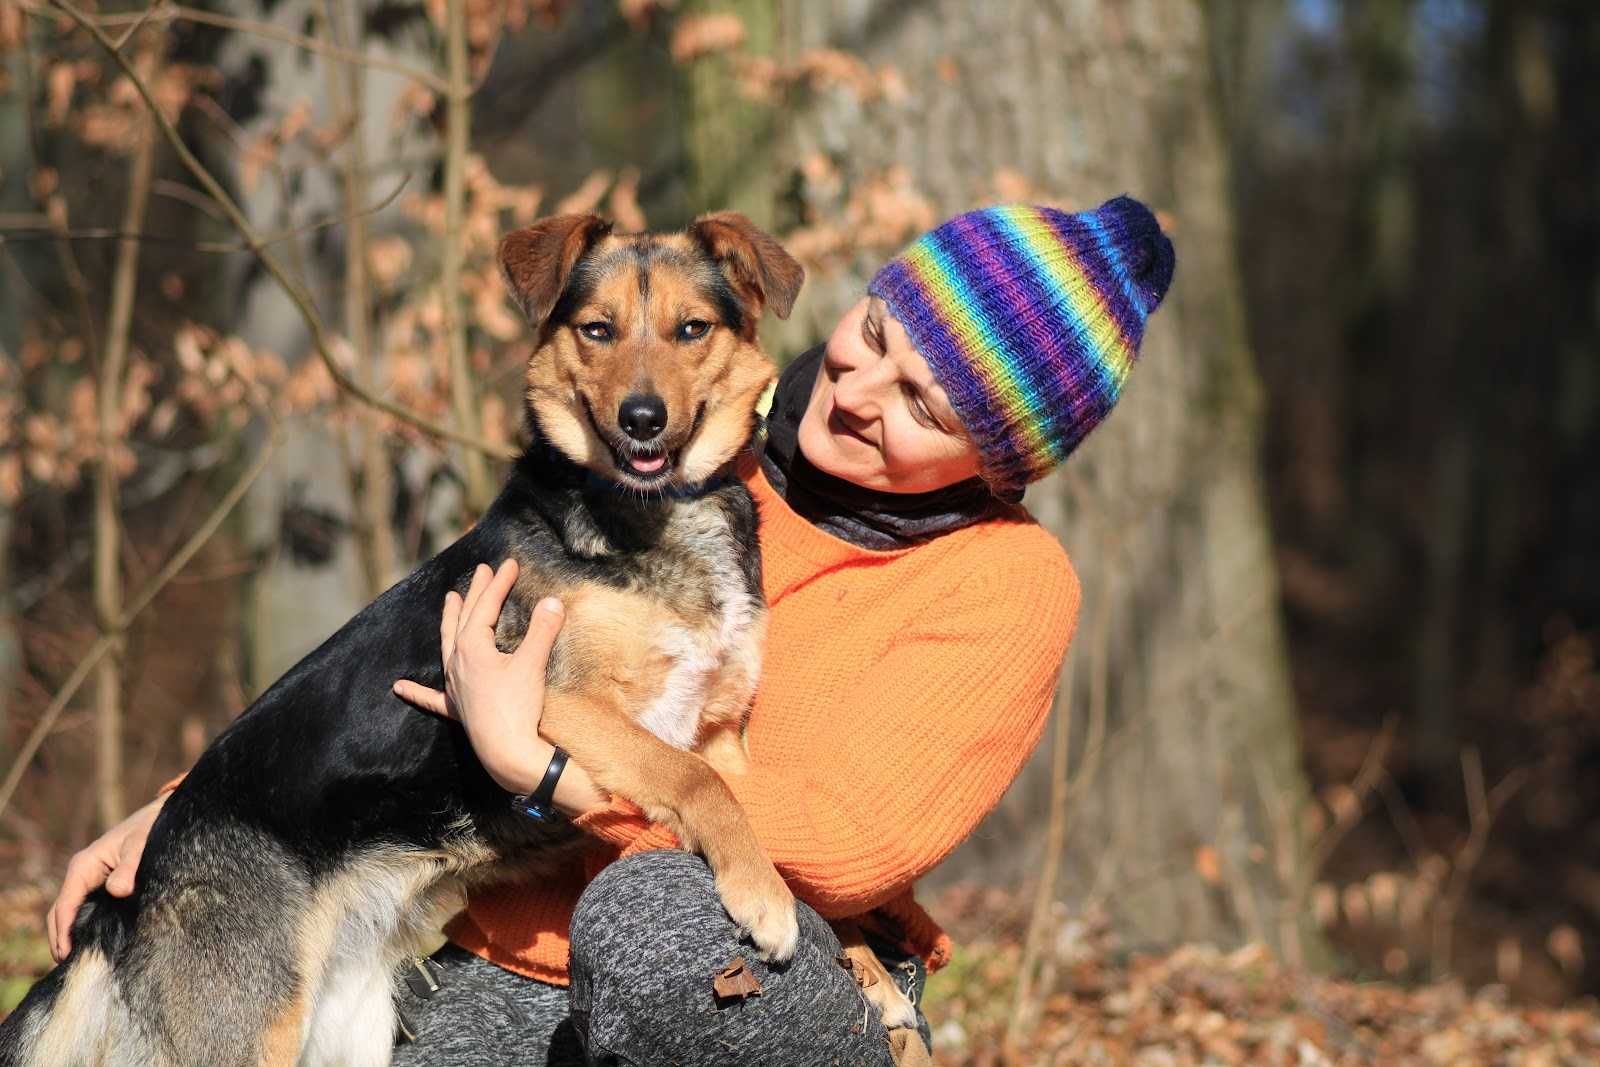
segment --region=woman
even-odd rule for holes
[[[912,883],[942,860],[996,804],[1038,741],[1077,614],[1078,582],[1061,547],[1018,506],[1024,486],[1052,470],[1111,409],[1173,272],[1173,248],[1148,209],[1125,196],[1078,215],[1018,204],[965,213],[923,236],[881,270],[823,345],[799,358],[779,379],[761,455],[740,469],[758,503],[770,623],[762,681],[749,720],[750,773],[728,781],[764,846],[800,900],[801,944],[792,962],[771,968],[755,959],[720,906],[709,869],[624,798],[607,796],[537,735],[544,658],[498,654],[489,631],[516,572],[481,568],[466,599],[448,596],[441,631],[446,694],[400,679],[395,692],[422,708],[461,721],[484,765],[510,793],[529,793],[554,774],[554,804],[594,839],[584,865],[564,878],[479,891],[453,924],[429,974],[400,996],[413,1040],[397,1048],[396,1064],[585,1063],[888,1064],[891,1043],[837,958],[839,946],[824,919],[856,917],[901,989],[916,1002],[924,974],[948,961],[950,941],[912,899]],[[76,856],[47,924],[59,959],[77,905],[96,884],[125,896],[158,800]],[[762,992],[746,997],[713,997],[712,977],[742,955]],[[559,605],[547,601],[536,611],[527,636],[546,654],[561,625]]]

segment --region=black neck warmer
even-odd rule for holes
[[[978,477],[924,493],[902,494],[864,488],[816,469],[800,451],[797,441],[798,425],[806,409],[825,349],[821,344],[797,358],[780,376],[766,425],[766,442],[762,457],[763,470],[769,482],[795,512],[820,529],[860,547],[875,550],[899,549],[1009,511]]]

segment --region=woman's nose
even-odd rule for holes
[[[878,360],[861,365],[856,365],[839,373],[835,381],[834,394],[835,404],[848,414],[865,421],[875,420],[881,415],[884,391],[891,383],[894,374],[885,371],[888,360]]]

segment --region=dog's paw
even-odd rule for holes
[[[761,959],[771,962],[785,962],[793,956],[798,943],[798,927],[794,897],[775,870],[769,866],[759,877],[729,877],[718,880],[718,890],[727,911],[742,932],[752,940]]]
[[[917,1026],[916,1008],[912,1003],[891,980],[886,979],[864,988],[863,992],[871,1003],[879,1009],[881,1017],[886,1029],[913,1028]]]

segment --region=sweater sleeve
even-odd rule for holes
[[[995,806],[1035,747],[1047,720],[1059,672],[1076,623],[1080,587],[1064,554],[1054,545],[1054,555],[1009,561],[970,576],[915,628],[898,636],[863,674],[864,684],[851,702],[817,724],[805,749],[787,753],[781,765],[763,754],[752,726],[750,773],[726,779],[765,849],[798,896],[829,918],[859,914],[888,901],[945,858]],[[627,853],[677,845],[676,837],[621,797],[585,815],[576,824]],[[806,687],[807,679],[768,676],[762,685]]]

